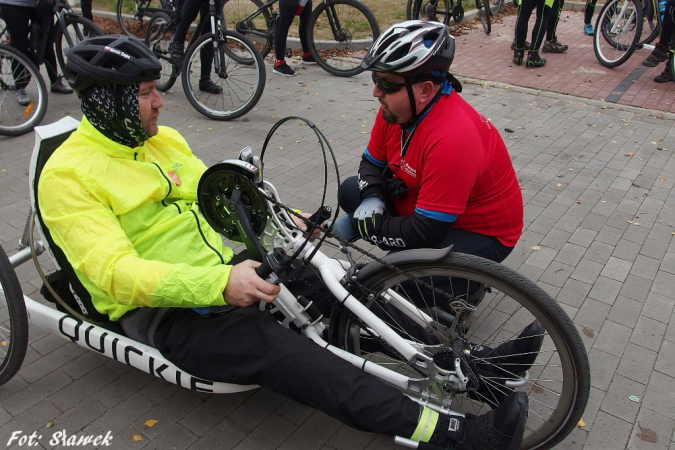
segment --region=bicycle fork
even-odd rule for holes
[[[220,32],[221,28],[221,22],[220,15],[217,10],[215,0],[209,0],[210,20],[211,24],[212,40],[213,62],[215,71],[221,79],[227,79],[228,76],[226,72],[224,52],[220,43],[224,38]]]

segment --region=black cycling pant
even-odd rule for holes
[[[662,24],[662,29],[661,34],[659,40],[659,44],[668,47],[673,37],[673,33],[675,32],[675,0],[669,0],[666,4],[665,9],[665,13]]]
[[[584,24],[591,24],[592,16],[593,16],[597,0],[587,0],[586,3],[584,17]]]
[[[536,18],[534,26],[532,30],[530,52],[538,52],[544,38],[545,33],[551,8],[547,7],[544,0],[522,0],[518,10],[518,14],[515,27],[516,49],[524,49],[527,35],[528,23],[530,16],[536,7]]]
[[[32,62],[36,62],[34,54],[30,49],[30,24],[38,19],[37,11],[33,8],[6,4],[0,4],[8,33],[10,38],[10,45],[17,50],[28,57]],[[55,26],[52,19],[49,26],[44,54],[44,60],[49,78],[52,83],[58,80],[57,65],[54,47],[54,38]],[[23,73],[18,73],[18,71],[24,72],[19,66],[18,61],[13,61],[12,67],[14,76],[16,81],[16,88],[21,89],[26,87],[30,79]]]
[[[93,21],[92,6],[92,4],[93,0],[81,0],[80,4],[81,8],[82,16],[88,19]]]
[[[281,60],[285,59],[287,36],[291,25],[295,16],[295,12],[298,5],[297,0],[290,1],[281,0],[279,3],[279,15],[275,26],[274,41],[276,59]],[[307,28],[312,9],[312,2],[309,0],[300,14],[299,29],[299,34],[301,46],[304,52],[308,52],[307,37]]]
[[[557,28],[564,4],[564,0],[554,0],[549,16],[546,35],[546,41],[552,41],[557,39],[556,32]]]
[[[511,252],[513,248],[504,246],[497,238],[465,230],[453,228],[448,228],[445,239],[435,248],[446,248],[452,245],[453,251],[479,256],[497,262],[502,262]],[[355,175],[346,179],[340,186],[340,198],[339,200],[340,208],[348,214],[352,214],[358,207],[360,203],[358,179]],[[396,211],[392,201],[386,201],[388,211]]]
[[[177,4],[178,18],[178,23],[173,38],[173,44],[182,48],[189,29],[192,23],[201,12],[201,17],[203,18],[209,15],[209,4],[203,0],[180,0]],[[209,45],[205,45],[200,49],[201,69],[200,80],[209,80],[213,58],[213,48]],[[202,31],[202,35],[206,34],[211,32],[211,28],[206,24]]]

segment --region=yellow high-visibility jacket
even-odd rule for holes
[[[223,294],[231,269],[227,264],[233,256],[232,250],[224,245],[221,238],[198,212],[197,189],[199,178],[207,168],[192,152],[180,134],[171,128],[159,127],[159,133],[135,149],[111,141],[97,130],[83,117],[81,124],[48,161],[40,177],[38,192],[41,215],[56,244],[62,249],[82,284],[91,294],[96,309],[117,321],[124,313],[141,306],[166,307],[196,307],[224,305]]]

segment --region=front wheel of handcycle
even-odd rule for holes
[[[20,285],[12,266],[4,251],[0,246],[0,386],[12,378],[20,368],[26,353],[28,342],[28,318]]]
[[[181,74],[184,91],[189,101],[195,109],[209,118],[217,120],[231,120],[240,117],[248,112],[256,105],[264,90],[266,73],[264,63],[259,51],[248,39],[239,33],[228,30],[222,30],[222,37],[217,38],[217,49],[214,53],[213,34],[209,33],[202,36],[187,50]],[[211,92],[214,88],[220,92]]]
[[[352,293],[374,313],[420,352],[433,359],[427,364],[414,364],[404,359],[374,331],[346,309],[337,309],[331,318],[329,339],[336,346],[410,378],[405,394],[437,410],[444,407],[459,412],[481,415],[493,409],[514,390],[526,392],[529,398],[528,417],[521,449],[549,449],[559,443],[577,426],[587,402],[590,389],[590,368],[583,342],[573,323],[560,306],[546,292],[518,273],[500,264],[471,255],[451,253],[436,262],[405,260],[401,254],[393,269],[384,265],[375,270],[357,272]],[[493,350],[506,341],[516,342],[526,328],[541,344],[506,358],[491,356]],[[474,390],[463,390],[449,382],[439,381],[439,375],[452,373],[459,361],[458,355],[462,355],[464,374],[474,373]],[[460,309],[472,304],[476,310]],[[431,322],[425,328],[419,320]]]
[[[327,2],[320,2],[310,16],[308,26],[308,44],[311,55],[319,66],[332,75],[345,77],[357,75],[365,70],[361,67],[361,62],[374,41],[380,34],[379,26],[374,15],[366,5],[357,0],[332,0]]]
[[[45,115],[47,108],[48,96],[45,82],[37,66],[22,53],[6,44],[0,44],[0,135],[13,136],[18,136],[32,131],[35,126],[39,125]]]
[[[487,5],[489,0],[477,0],[478,14],[483,27],[485,33],[488,35],[491,33],[491,18],[490,9],[488,5]]]
[[[72,47],[87,38],[104,35],[103,31],[92,21],[81,16],[73,15],[69,15],[65,17],[65,28],[66,32],[65,35],[58,24],[55,28],[55,50],[58,62],[61,72],[65,74],[65,65],[64,50]]]
[[[167,13],[159,12],[152,17],[146,31],[145,43],[153,52],[160,62],[162,67],[160,73],[160,77],[156,82],[156,89],[163,92],[168,90],[174,85],[179,73],[174,64],[170,52],[170,47],[174,30],[170,28],[171,18]]]
[[[595,54],[601,65],[612,68],[619,66],[628,60],[636,49],[642,33],[643,21],[643,12],[639,1],[627,0],[609,0],[603,7],[597,19],[593,40]]]
[[[448,25],[452,14],[450,8],[449,0],[408,0],[406,7],[406,16],[407,20],[429,20],[441,22],[446,25]]]

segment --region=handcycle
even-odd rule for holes
[[[11,136],[17,136],[27,133],[40,124],[46,113],[48,101],[48,93],[45,81],[36,65],[22,53],[4,42],[0,47],[0,135]],[[19,104],[15,96],[22,88],[30,100],[28,104]]]
[[[611,68],[620,66],[628,60],[636,50],[642,48],[653,51],[655,47],[651,44],[660,34],[662,19],[658,6],[658,0],[611,0],[604,5],[596,21],[593,40],[595,53],[598,60],[603,66]],[[675,42],[670,43],[669,52],[675,52]],[[669,63],[675,67],[675,62],[671,59]],[[643,38],[643,30],[647,31]]]
[[[335,244],[345,259],[329,258],[319,247],[331,244],[325,234],[312,243],[292,223],[297,213],[282,203],[278,192],[263,176],[264,154],[272,133],[290,119],[283,119],[270,131],[258,159],[247,149],[235,160],[226,160],[206,170],[199,183],[200,210],[214,228],[228,238],[245,244],[250,254],[262,258],[281,283],[281,292],[270,311],[282,324],[301,333],[328,350],[399,389],[414,400],[441,413],[451,410],[479,414],[494,405],[491,398],[477,396],[477,385],[484,382],[494,393],[522,390],[530,396],[530,411],[522,448],[552,448],[575,428],[587,402],[590,388],[590,370],[585,348],[571,320],[554,300],[532,282],[504,266],[477,257],[455,253],[448,249],[402,251],[379,258],[351,243]],[[36,256],[41,247],[28,231],[28,246],[7,260],[0,253],[0,328],[4,345],[0,346],[0,383],[7,381],[19,368],[27,337],[26,307],[32,324],[177,385],[204,392],[227,393],[253,388],[203,380],[180,370],[156,351],[102,325],[50,307],[22,295],[12,268]],[[489,353],[479,358],[473,353],[478,345],[494,348],[501,342],[512,339],[535,318],[544,326],[544,342],[532,365],[517,374],[506,370],[490,375],[477,370],[477,366],[493,367]],[[323,318],[310,302],[294,297],[283,284],[297,275],[305,263],[315,267],[334,298],[330,317]],[[31,198],[34,205],[40,164],[44,164],[45,153],[57,146],[78,121],[65,121],[35,130],[38,138],[31,163]],[[371,261],[363,267],[354,263],[353,251],[363,252]],[[415,449],[417,443],[398,436],[395,441]],[[317,128],[306,121],[323,144],[331,147]],[[326,185],[318,211],[325,213]],[[311,217],[310,232],[324,218]],[[324,154],[324,180],[329,168]]]
[[[210,0],[208,4],[208,15],[203,13],[196,29],[192,34],[180,73],[185,94],[194,108],[202,114],[212,119],[221,120],[233,120],[249,112],[258,102],[264,90],[266,79],[266,72],[263,58],[255,45],[246,37],[235,31],[224,29],[221,2],[217,0]],[[161,78],[156,82],[156,88],[161,91],[166,91],[173,86],[179,74],[171,56],[170,47],[176,24],[175,15],[162,11],[153,15],[147,28],[145,42],[151,48],[162,64]],[[221,93],[201,92],[199,88],[200,80],[209,79],[221,88]],[[211,29],[211,33],[203,33],[208,25]]]
[[[317,0],[317,4],[310,16],[308,25],[307,38],[310,53],[319,66],[332,75],[347,77],[356,75],[364,71],[360,64],[367,51],[380,34],[379,26],[373,13],[366,5],[358,0]],[[274,29],[278,14],[273,5],[279,0],[227,0],[224,6],[225,26],[248,37],[259,46],[262,56],[266,57],[273,45]]]

